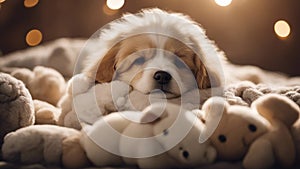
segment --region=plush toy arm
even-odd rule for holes
[[[67,168],[82,168],[90,165],[90,163],[84,150],[80,143],[80,139],[82,136],[82,134],[77,134],[66,138],[66,139],[63,140],[62,145],[62,161],[63,165]]]
[[[254,101],[251,107],[257,110],[259,113],[261,115],[267,119],[272,122],[275,118],[280,120],[288,127],[292,126],[294,122],[298,119],[300,111],[299,106],[295,103],[286,97],[278,94],[267,94]]]
[[[248,152],[244,158],[243,162],[243,166],[247,169],[266,169],[271,168],[275,161],[275,158],[273,150],[272,144],[269,139],[259,138],[254,142],[253,142],[248,151]]]
[[[119,111],[128,110],[127,107],[128,106],[129,94],[132,90],[132,87],[129,85],[121,81],[112,81],[111,84],[111,90],[110,88],[112,98],[113,100],[114,105],[113,106]]]
[[[10,133],[5,136],[2,148],[3,159],[14,162],[26,163],[27,164],[38,163],[42,163],[58,165],[61,164],[62,146],[62,141],[66,138],[73,135],[79,134],[80,132],[76,130],[68,128],[51,125],[32,125],[34,126],[25,127],[18,130]]]
[[[93,86],[87,91],[73,98],[81,100],[78,102],[85,102],[84,105],[80,105],[86,108],[84,109],[98,107],[101,112],[102,115],[108,114],[112,112],[117,110],[118,105],[126,104],[119,100],[124,100],[129,93],[131,89],[130,86],[123,82],[119,81],[113,81],[109,83],[105,83],[97,84]]]
[[[94,81],[83,74],[78,74],[74,76],[68,81],[67,92],[67,93],[74,96],[85,92],[88,91],[89,88],[91,88],[94,82]]]
[[[114,81],[110,83],[105,83],[93,85],[92,80],[81,74],[75,76],[69,81],[68,92],[60,101],[59,106],[62,110],[58,120],[58,124],[64,126],[80,129],[81,127],[79,123],[78,118],[82,122],[89,124],[93,124],[97,119],[103,115],[108,114],[112,112],[119,111],[119,106],[123,106],[125,104],[127,96],[131,90],[131,87],[125,83],[120,81]]]

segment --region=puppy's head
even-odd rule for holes
[[[126,27],[128,32],[119,29],[122,33],[118,37],[121,39],[109,49],[97,60],[89,63],[86,72],[89,76],[94,76],[97,82],[102,83],[114,80],[120,80],[129,84],[135,89],[146,94],[158,91],[163,91],[167,98],[179,97],[183,93],[196,88],[203,89],[212,87],[220,84],[218,77],[205,63],[208,63],[206,57],[212,57],[208,55],[219,55],[213,47],[213,51],[206,52],[207,44],[211,45],[206,38],[202,29],[184,16],[171,14],[156,9],[145,11],[136,17],[132,16],[126,18],[116,24],[112,24],[110,30],[117,31],[115,27]],[[181,26],[187,26],[186,32],[175,25],[177,24],[187,24]],[[135,21],[140,23],[134,26]],[[200,32],[201,36],[196,37]],[[155,21],[152,17],[156,17]]]

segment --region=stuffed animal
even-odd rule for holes
[[[292,132],[292,135],[295,143],[296,151],[296,160],[297,164],[300,164],[300,118],[298,118],[298,119],[293,125],[292,130],[291,128]]]
[[[81,129],[80,121],[88,124],[92,124],[96,121],[103,115],[118,111],[133,110],[141,111],[150,104],[156,102],[169,102],[181,105],[189,110],[199,108],[199,100],[194,98],[199,98],[199,90],[192,90],[184,94],[179,98],[166,100],[163,92],[154,92],[149,94],[145,94],[131,88],[131,86],[121,81],[113,81],[109,83],[95,84],[94,81],[83,74],[77,74],[68,83],[67,91],[58,104],[62,111],[59,117],[58,124],[62,126],[70,127],[78,129]],[[200,93],[206,96],[209,91],[205,90]],[[201,97],[203,100],[205,97]]]
[[[297,104],[292,101],[286,97],[276,94],[269,94],[260,98],[253,102],[251,107],[257,111],[260,115],[267,119],[271,123],[268,127],[268,132],[261,136],[253,142],[249,149],[247,154],[244,159],[243,164],[246,168],[271,168],[274,164],[278,164],[286,169],[293,166],[296,154],[296,150],[290,129],[299,117],[300,110]]]
[[[17,69],[11,73],[14,77],[24,82],[26,86],[30,92],[34,100],[35,99],[45,101],[52,104],[52,105],[56,105],[60,98],[61,98],[65,91],[66,86],[65,81],[63,77],[60,73],[53,69],[40,66],[36,66],[32,71],[28,69],[23,68],[21,69]]]
[[[67,163],[65,167],[82,166],[88,166],[88,161],[84,152],[79,146],[75,146],[74,144],[79,144],[79,141],[74,143],[74,137],[78,138],[81,134],[80,131],[74,129],[52,125],[32,125],[34,126],[25,127],[17,130],[17,131],[9,133],[5,136],[4,141],[2,148],[2,153],[3,159],[11,162],[15,162],[19,163],[28,164],[38,163],[50,165],[60,165],[63,163],[63,159],[71,153],[77,154],[76,156],[72,156],[72,163]],[[69,148],[70,146],[77,147],[71,150]]]
[[[211,146],[209,141],[199,143],[199,138],[204,128],[204,124],[197,119],[196,113],[182,109],[177,105],[169,103],[165,104],[155,103],[141,112],[128,111],[113,113],[103,117],[91,126],[86,125],[81,132],[77,130],[69,128],[52,125],[35,125],[19,129],[6,135],[2,149],[3,158],[8,161],[24,163],[41,163],[53,165],[63,164],[66,168],[79,168],[88,166],[90,161],[95,165],[99,166],[114,165],[137,165],[142,168],[172,168],[176,167],[184,168],[197,166],[212,163],[216,157],[216,150]],[[115,134],[116,129],[119,133]]]
[[[77,129],[81,129],[80,123],[77,117],[77,112],[80,116],[80,114],[84,114],[84,116],[81,116],[81,120],[85,121],[87,123],[91,123],[97,120],[103,114],[107,114],[112,111],[117,111],[113,106],[113,102],[111,92],[111,87],[109,83],[95,85],[93,80],[89,78],[83,74],[78,74],[73,77],[69,80],[66,93],[61,99],[58,105],[62,110],[58,120],[59,125],[73,128]],[[123,89],[123,86],[119,86],[118,90]]]
[[[222,98],[214,97],[207,100],[204,104],[202,108],[204,115],[202,118],[202,120],[208,123],[218,123],[217,128],[208,129],[211,131],[208,135],[213,135],[210,137],[212,144],[216,147],[218,154],[218,158],[221,160],[241,160],[246,153],[249,147],[252,142],[261,135],[267,132],[266,120],[260,116],[248,107],[235,105],[231,106]],[[213,109],[213,106],[220,107],[219,109]]]
[[[3,137],[9,132],[13,131],[19,128],[27,126],[34,124],[34,107],[32,99],[30,94],[23,83],[10,75],[4,73],[0,73],[0,146],[3,141]]]
[[[184,110],[180,106],[169,103],[164,104],[160,103],[154,103],[149,106],[142,112],[127,111],[109,114],[100,119],[91,126],[84,127],[83,131],[87,133],[81,138],[81,142],[89,160],[96,166],[119,166],[124,164],[141,168],[189,168],[211,163],[216,159],[216,150],[211,146],[209,141],[199,143],[199,138],[204,129],[204,125],[193,112]]]
[[[58,104],[61,109],[61,113],[58,120],[59,125],[73,128],[77,129],[81,129],[81,122],[89,124],[92,124],[103,115],[106,115],[112,112],[120,111],[125,110],[134,110],[133,106],[128,99],[132,98],[140,101],[139,104],[134,105],[136,109],[141,110],[149,105],[148,100],[145,95],[137,91],[133,92],[131,87],[127,84],[123,82],[119,81],[113,81],[109,83],[95,84],[94,81],[83,74],[76,74],[73,78],[69,80],[66,93],[61,99]],[[128,97],[129,93],[131,93],[130,98]]]
[[[218,126],[210,138],[212,143],[216,147],[218,154],[218,158],[222,160],[243,160],[243,166],[247,169],[254,169],[258,168],[263,169],[270,168],[277,163],[283,167],[289,167],[293,165],[295,158],[295,148],[290,129],[293,124],[298,118],[299,110],[297,105],[286,97],[275,94],[268,94],[259,98],[253,102],[251,108],[244,106],[235,105],[231,106],[225,101],[220,99],[210,98],[203,106],[203,110],[205,114],[204,118],[206,122],[213,121],[214,114],[220,114],[220,112],[215,112],[210,107],[214,104],[224,105],[223,115]]]

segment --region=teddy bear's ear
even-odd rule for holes
[[[152,104],[144,109],[142,113],[142,116],[140,120],[140,123],[151,123],[159,121],[162,118],[166,117],[168,115],[166,110],[166,106],[165,104],[155,103],[156,104]]]
[[[202,108],[202,109],[204,112],[204,116],[202,121],[204,121],[205,125],[204,131],[201,132],[199,139],[200,142],[203,142],[207,140],[213,133],[219,124],[220,121],[223,115],[223,114],[227,114],[227,110],[229,106],[229,105],[225,99],[221,97],[212,97],[205,102]]]
[[[286,124],[284,125],[290,126],[298,119],[300,111],[298,105],[288,98],[284,96],[282,96],[278,94],[268,94],[259,98],[252,103],[251,107],[257,110],[257,112],[270,121],[275,118],[280,120]]]
[[[221,113],[227,113],[227,108],[228,110],[229,105],[225,99],[221,97],[213,97],[209,99],[203,104],[202,109],[204,112],[206,119],[207,120],[209,120],[208,117],[217,115],[217,116]]]

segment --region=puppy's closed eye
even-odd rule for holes
[[[177,68],[182,69],[187,68],[186,64],[182,61],[179,59],[175,59],[174,61],[174,65],[175,64]]]
[[[141,56],[137,58],[136,58],[132,64],[135,65],[140,65],[144,64],[146,60],[145,57]]]

